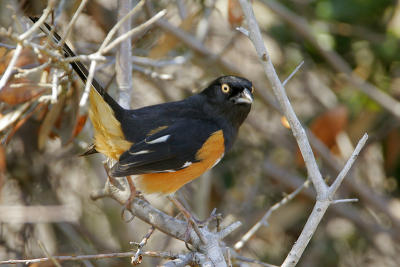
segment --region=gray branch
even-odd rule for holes
[[[263,67],[266,75],[272,86],[273,91],[291,127],[294,136],[299,146],[302,155],[306,164],[308,174],[317,192],[317,199],[314,207],[298,239],[293,246],[287,257],[281,266],[284,267],[295,266],[298,262],[330,204],[338,201],[333,199],[334,195],[347,174],[368,138],[366,133],[358,144],[352,155],[338,176],[330,187],[325,183],[319,170],[309,143],[304,129],[296,116],[282,84],[277,75],[264,44],[258,24],[255,18],[251,3],[247,0],[239,0],[243,10],[248,26],[248,36],[254,46]]]

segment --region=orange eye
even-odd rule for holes
[[[222,92],[226,94],[229,93],[230,89],[229,85],[225,84],[222,84],[221,88]]]
[[[251,88],[251,93],[253,94],[255,90],[253,85]]]

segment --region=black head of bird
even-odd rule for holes
[[[215,80],[205,89],[200,93],[207,97],[207,101],[213,111],[216,112],[230,120],[234,126],[239,127],[245,119],[250,111],[253,100],[253,95],[254,89],[252,83],[247,79],[235,76],[221,76]]]

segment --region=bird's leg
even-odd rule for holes
[[[130,191],[130,195],[123,207],[122,211],[121,212],[121,217],[124,218],[124,214],[126,210],[130,211],[132,202],[136,197],[140,197],[141,195],[142,194],[138,191],[137,191],[135,186],[132,180],[132,177],[130,176],[126,176],[127,181],[129,186]],[[133,220],[135,216],[131,213],[132,216],[127,220],[125,221],[128,222],[129,222]]]
[[[131,208],[131,204],[136,197],[140,197],[141,195],[139,191],[137,191],[130,175],[126,177],[129,188],[130,194],[122,209],[121,214],[121,218],[124,218],[124,215],[127,209],[129,212]],[[122,186],[118,180],[110,175],[109,172],[110,169],[108,165],[108,162],[104,162],[104,166],[109,182],[120,190],[124,190],[123,186]],[[134,216],[131,211],[131,217],[127,220],[124,221],[129,222],[133,220]]]
[[[171,195],[167,197],[177,208],[182,214],[185,218],[187,222],[187,228],[185,234],[185,242],[186,246],[190,249],[187,244],[189,237],[190,228],[193,227],[194,231],[196,232],[200,239],[203,244],[206,244],[207,241],[199,228],[198,221],[192,214],[189,210],[185,208],[183,204],[179,201],[173,196]]]
[[[216,213],[216,208],[214,208],[209,217],[206,219],[202,221],[198,221],[198,224],[203,227],[208,225],[213,221],[215,220],[216,221],[216,225],[217,231],[218,233],[220,230],[220,223],[222,219],[222,214],[220,213]]]

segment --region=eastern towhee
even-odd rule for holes
[[[209,86],[199,93],[180,101],[171,102],[130,110],[122,108],[104,89],[94,78],[90,95],[90,103],[89,116],[94,128],[94,147],[87,154],[99,152],[117,161],[110,171],[110,175],[116,177],[135,175],[134,182],[136,187],[145,194],[157,193],[162,194],[172,194],[187,183],[198,177],[218,163],[221,159],[231,148],[237,135],[239,128],[249,113],[253,99],[253,87],[251,82],[247,79],[235,76],[222,76],[211,82]],[[70,63],[83,82],[87,81],[88,70],[80,61]],[[62,48],[66,57],[75,57],[74,53],[65,43]],[[54,39],[57,43],[61,38],[53,32]],[[51,30],[50,26],[45,24],[47,30]]]

